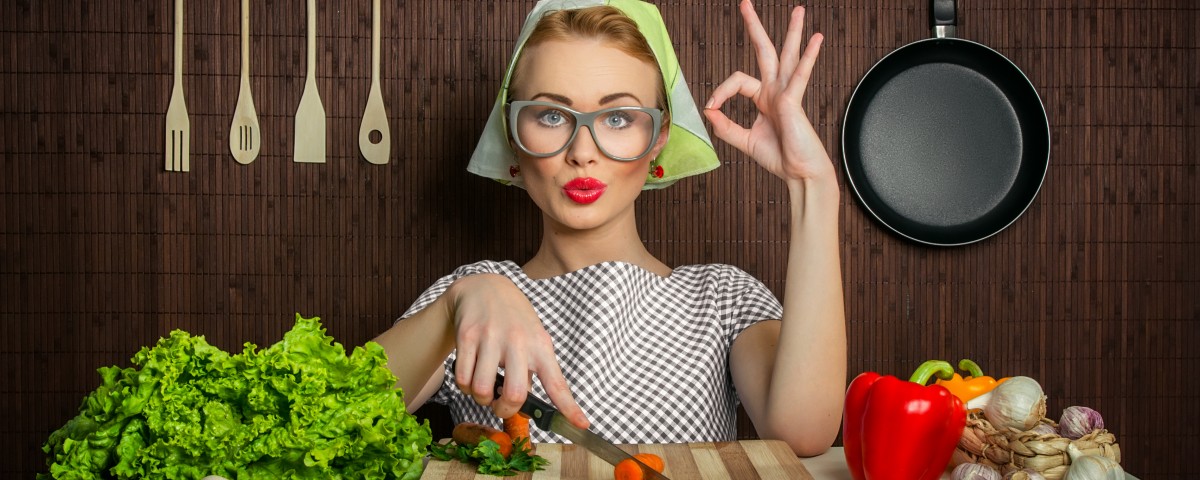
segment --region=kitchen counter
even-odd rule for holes
[[[675,480],[697,478],[773,478],[829,480],[853,480],[845,463],[843,448],[837,446],[817,457],[797,459],[783,442],[766,440],[744,440],[733,442],[682,444],[618,445],[630,453],[639,452],[655,453],[666,460],[667,472]],[[552,462],[545,470],[532,473],[521,473],[511,478],[515,480],[528,479],[611,479],[612,466],[572,444],[538,444],[538,453]],[[422,480],[469,479],[487,479],[496,477],[476,475],[472,466],[455,461],[446,462],[432,461],[427,464]],[[941,479],[951,478],[947,472]]]
[[[718,478],[750,475],[759,478],[775,478],[827,480],[853,480],[846,465],[843,447],[833,447],[824,454],[814,457],[796,459],[781,441],[744,440],[735,442],[688,444],[619,445],[628,452],[648,452],[657,454],[668,461],[668,472],[688,478]],[[523,472],[511,477],[515,480],[611,478],[612,467],[578,447],[566,444],[541,444],[539,453],[552,462],[546,470],[531,473]],[[455,461],[430,461],[428,457],[422,480],[458,479],[462,480],[497,478],[475,473],[473,466]],[[949,468],[939,479],[946,480],[951,478]],[[208,476],[203,480],[226,480],[216,476]],[[1134,476],[1126,474],[1126,480],[1139,480]]]
[[[822,480],[826,479],[835,480],[852,480],[845,461],[844,452],[842,447],[834,447],[825,453],[816,457],[800,458],[801,462],[812,476],[816,479]]]
[[[814,479],[821,480],[852,480],[845,461],[844,452],[842,447],[832,447],[825,453],[819,456],[799,459],[801,462]],[[947,480],[950,478],[949,471],[942,475],[941,480]]]
[[[817,478],[809,475],[806,468],[785,443],[775,440],[743,440],[724,442],[616,445],[629,453],[652,453],[664,459],[667,474],[674,480],[749,478],[801,480]],[[613,478],[613,467],[581,447],[571,444],[546,443],[537,445],[537,454],[545,458],[550,462],[543,471],[519,473],[511,478],[515,480],[609,480]],[[456,461],[429,461],[421,480],[488,480],[496,477],[476,474],[474,466]]]

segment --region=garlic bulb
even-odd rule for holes
[[[1060,420],[1059,425],[1060,434],[1064,437],[1071,439],[1077,439],[1095,430],[1104,428],[1104,422],[1102,416],[1096,411],[1090,408],[1081,406],[1072,406],[1065,409]]]
[[[951,472],[951,480],[1002,480],[1001,476],[996,470],[984,465],[976,463],[964,463],[959,465]]]
[[[1032,469],[1024,469],[1022,470],[1014,470],[1005,475],[1004,480],[1046,480],[1042,474]]]
[[[1013,428],[1019,431],[1026,431],[1035,426],[1044,416],[1046,412],[1046,398],[1039,383],[1031,378],[1023,376],[1014,376],[997,386],[992,392],[992,397],[983,410],[986,418],[994,426],[999,429]]]
[[[1062,480],[1125,480],[1126,476],[1121,466],[1111,459],[1100,455],[1089,455],[1084,453],[1072,442],[1067,448],[1071,461],[1070,466]]]
[[[1051,425],[1044,423],[1040,423],[1029,430],[1029,431],[1035,433],[1043,435],[1058,435],[1059,433]]]

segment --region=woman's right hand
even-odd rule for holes
[[[459,388],[481,405],[490,405],[497,416],[506,418],[516,414],[528,395],[533,375],[537,375],[552,403],[576,426],[586,428],[589,422],[575,400],[559,367],[552,342],[532,305],[522,291],[509,278],[494,274],[476,274],[457,279],[447,291],[456,333],[456,382]],[[495,397],[495,379],[499,368],[504,368],[505,380],[501,396]]]

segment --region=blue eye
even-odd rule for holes
[[[628,113],[621,111],[615,111],[605,116],[603,120],[605,126],[614,129],[621,129],[626,128],[633,123],[633,120]]]
[[[546,126],[553,127],[561,126],[567,123],[566,116],[561,111],[555,110],[546,110],[538,114],[537,118],[539,123]]]

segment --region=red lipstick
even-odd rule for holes
[[[605,190],[606,186],[603,182],[597,179],[589,177],[579,177],[568,182],[563,186],[563,191],[566,196],[573,201],[579,204],[590,204],[598,200]]]

